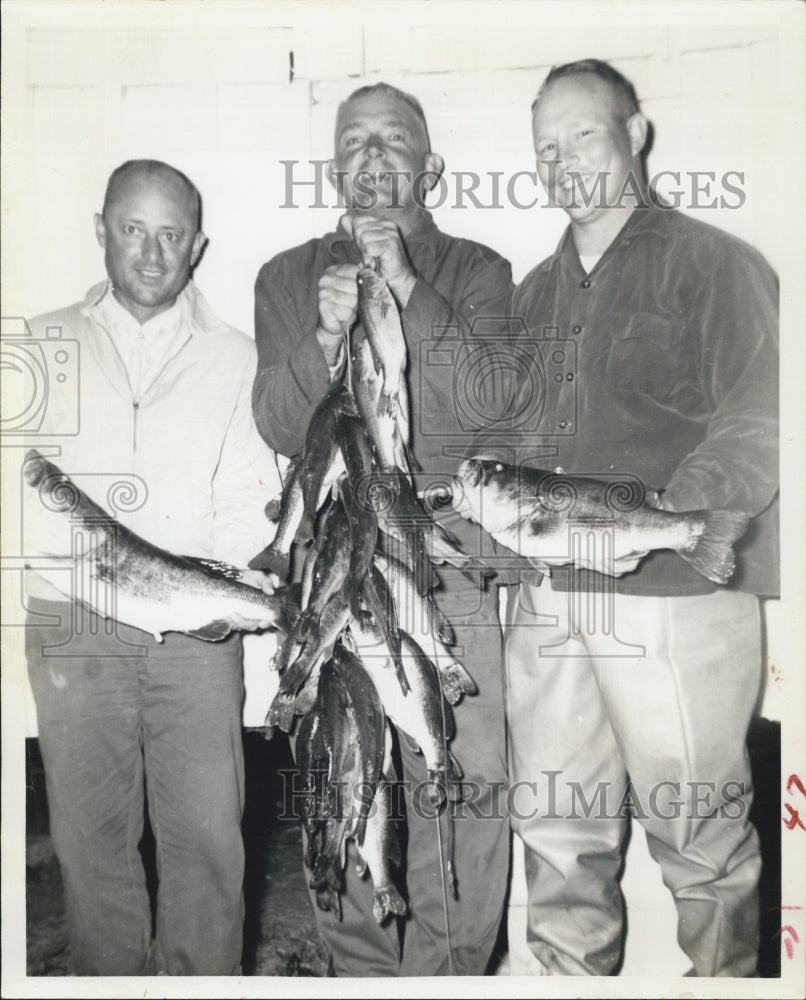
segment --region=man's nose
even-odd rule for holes
[[[366,145],[366,151],[368,156],[373,156],[377,157],[385,154],[385,143],[380,135],[373,134],[369,136]]]
[[[142,248],[142,256],[145,261],[149,263],[160,263],[163,258],[163,249],[158,237],[151,234],[146,234]]]

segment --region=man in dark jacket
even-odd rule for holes
[[[549,332],[566,365],[547,380],[539,435],[520,438],[517,453],[495,452],[518,463],[611,479],[636,476],[670,510],[733,508],[754,516],[749,531],[737,548],[738,568],[729,586],[714,586],[672,551],[643,553],[616,546],[610,563],[583,541],[582,555],[572,568],[552,568],[539,585],[521,582],[506,645],[513,782],[535,782],[534,808],[523,807],[512,823],[525,845],[528,888],[528,938],[533,953],[550,973],[609,975],[618,962],[622,942],[623,906],[618,884],[628,794],[678,909],[678,939],[698,976],[755,974],[758,943],[759,840],[748,818],[753,790],[745,741],[761,678],[759,595],[773,595],[777,589],[778,297],[776,276],[757,251],[719,230],[650,202],[640,166],[648,128],[631,84],[605,63],[590,60],[553,69],[536,98],[533,123],[539,173],[551,200],[565,210],[571,222],[555,254],[533,270],[515,292],[513,312],[522,317],[533,336]]]
[[[471,330],[478,317],[500,317],[511,287],[509,264],[486,246],[440,233],[423,205],[424,194],[442,172],[442,159],[431,150],[423,111],[416,99],[384,83],[356,91],[339,107],[329,174],[349,210],[335,231],[281,254],[262,267],[256,282],[255,322],[259,362],[253,397],[255,420],[266,441],[290,457],[301,451],[310,417],[333,379],[342,377],[342,330],[357,321],[357,270],[362,259],[375,258],[399,308],[408,352],[407,378],[411,397],[411,450],[420,471],[416,475],[418,490],[455,471],[459,461],[444,448],[448,424],[456,426],[454,376],[459,357],[475,350]],[[408,842],[404,871],[410,914],[404,925],[402,955],[395,921],[378,928],[372,916],[372,885],[355,877],[352,844],[348,852],[341,922],[330,913],[320,914],[320,930],[331,951],[335,972],[341,976],[482,974],[488,963],[501,920],[508,869],[508,824],[500,798],[506,779],[502,656],[495,587],[472,584],[452,567],[439,567],[441,586],[434,596],[458,634],[457,654],[477,684],[479,694],[465,698],[455,711],[457,733],[450,746],[474,795],[473,807],[461,808],[453,821],[458,899],[449,898],[446,931],[438,834],[434,820],[424,815],[416,796],[406,795]],[[413,789],[426,778],[424,761],[401,741],[402,777]]]

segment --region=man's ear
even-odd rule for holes
[[[630,138],[631,150],[633,157],[639,155],[644,148],[647,139],[648,129],[648,121],[642,113],[638,112],[630,117],[627,121],[626,126],[627,131]]]
[[[105,225],[102,214],[96,213],[94,216],[94,222],[97,241],[102,248],[105,248],[105,242],[106,238]]]
[[[444,170],[444,160],[438,153],[428,152],[424,159],[424,167],[422,184],[426,192],[432,190],[437,183]]]
[[[326,170],[327,176],[331,184],[336,191],[340,193],[340,176],[336,166],[336,161],[332,158],[328,160]]]
[[[207,242],[207,238],[203,232],[200,229],[194,236],[191,258],[191,267],[195,266]]]

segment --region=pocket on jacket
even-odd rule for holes
[[[609,389],[618,392],[642,393],[657,398],[667,397],[685,378],[686,359],[682,354],[682,328],[678,319],[652,313],[614,314],[613,325],[614,332],[605,367],[605,383]]]

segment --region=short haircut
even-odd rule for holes
[[[633,84],[621,73],[609,64],[601,60],[589,58],[553,67],[541,86],[532,105],[533,114],[537,105],[549,87],[559,79],[579,75],[593,75],[605,81],[611,88],[618,98],[622,120],[626,122],[632,115],[640,111],[638,98]]]
[[[197,222],[197,230],[201,230],[201,196],[195,185],[185,174],[165,162],[151,159],[128,160],[114,170],[108,180],[103,203],[102,214],[105,218],[108,210],[123,183],[129,176],[140,173],[149,178],[157,179],[169,177],[177,180],[184,185],[188,193],[195,203]]]
[[[422,125],[425,137],[427,149],[430,153],[430,139],[424,111],[418,99],[412,95],[384,82],[379,82],[374,84],[362,86],[354,91],[339,105],[336,118],[337,122],[343,111],[350,102],[376,94],[380,94],[395,98],[411,108]]]

